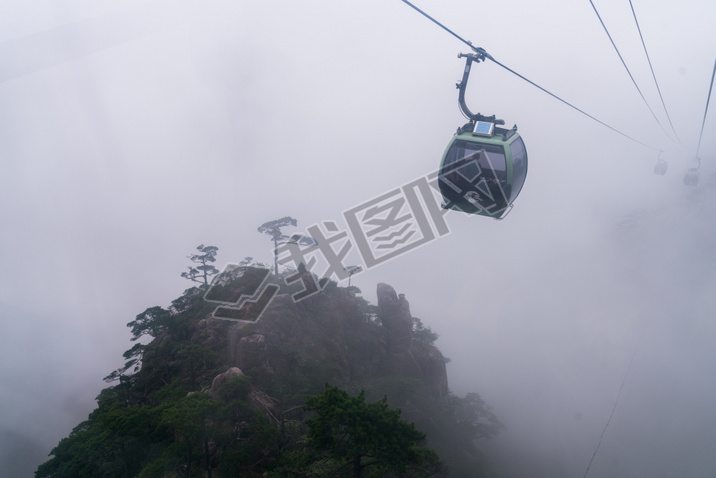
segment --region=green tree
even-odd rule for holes
[[[204,393],[195,393],[173,403],[162,412],[160,425],[168,430],[176,438],[170,447],[168,456],[174,459],[174,463],[182,463],[182,467],[187,476],[194,476],[192,468],[206,471],[208,478],[212,478],[212,470],[209,452],[209,442],[215,439],[216,429],[215,425],[216,415],[219,403]]]
[[[475,393],[469,393],[463,398],[452,396],[448,397],[449,401],[448,407],[452,420],[456,427],[455,435],[459,435],[463,437],[465,441],[473,441],[479,439],[490,439],[496,437],[503,428],[504,430],[504,425],[497,419],[490,406],[486,404],[479,394]]]
[[[418,318],[412,317],[413,322],[412,337],[415,341],[428,345],[432,345],[438,338],[438,334],[432,331],[432,329],[423,325],[422,321]]]
[[[263,233],[268,234],[272,238],[274,245],[274,273],[278,277],[278,245],[285,243],[292,243],[292,244],[308,246],[315,244],[315,241],[310,237],[298,234],[289,236],[282,233],[281,228],[289,226],[297,227],[297,220],[289,216],[264,223],[257,229],[259,233]]]
[[[135,341],[145,335],[155,338],[166,329],[171,318],[171,312],[166,310],[159,306],[154,306],[137,315],[134,321],[129,322],[127,325],[131,330],[133,336],[131,340]]]
[[[202,244],[197,247],[198,252],[200,253],[187,256],[191,261],[199,265],[195,267],[189,266],[187,272],[183,272],[181,276],[192,281],[208,285],[209,277],[215,275],[220,271],[210,264],[211,263],[215,262],[218,249],[216,246],[205,246]]]
[[[401,475],[412,469],[413,476],[431,476],[441,467],[436,454],[430,450],[420,445],[427,437],[412,424],[400,419],[401,410],[393,410],[388,407],[386,398],[374,403],[366,403],[364,391],[355,396],[351,396],[339,388],[326,385],[324,392],[318,395],[308,397],[303,409],[316,412],[318,417],[306,420],[308,427],[307,445],[318,452],[326,452],[328,460],[333,460],[336,464],[335,472],[350,467],[353,478],[361,478],[367,470],[373,476],[390,476],[396,474]]]
[[[278,275],[278,253],[277,251],[279,242],[288,240],[290,237],[282,233],[281,228],[289,226],[297,227],[297,220],[289,216],[287,216],[282,218],[264,223],[257,229],[259,233],[263,233],[267,234],[272,238],[274,245],[274,258],[275,274]]]

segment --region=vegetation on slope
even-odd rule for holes
[[[97,396],[97,408],[51,451],[51,458],[37,469],[35,478],[194,477],[337,477],[488,476],[488,468],[476,445],[478,439],[494,436],[502,426],[477,394],[436,396],[430,383],[395,374],[385,350],[386,333],[376,308],[357,295],[357,287],[342,288],[330,281],[322,292],[297,304],[281,295],[257,324],[242,324],[210,318],[214,306],[202,299],[207,286],[190,288],[167,309],[152,306],[129,323],[135,343],[124,355],[125,365],[105,378],[111,384]],[[240,372],[232,343],[265,337],[265,359]],[[416,351],[432,349],[437,335],[414,318],[413,345]]]

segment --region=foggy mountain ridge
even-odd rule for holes
[[[245,323],[212,318],[213,304],[203,301],[203,289],[191,288],[168,310],[153,306],[130,323],[135,340],[147,334],[153,338],[147,345],[137,344],[124,354],[127,364],[104,380],[119,383],[103,390],[97,398],[98,408],[52,451],[53,457],[37,469],[37,478],[159,476],[180,473],[187,476],[232,476],[240,471],[248,476],[309,476],[308,470],[318,465],[304,464],[301,472],[289,458],[305,449],[301,443],[306,432],[301,407],[307,395],[320,393],[325,383],[340,386],[353,395],[364,389],[371,402],[386,396],[391,406],[403,409],[403,417],[428,434],[427,445],[437,450],[444,463],[460,477],[469,469],[474,477],[488,472],[488,465],[476,447],[476,439],[496,436],[502,425],[475,392],[461,399],[449,392],[445,358],[434,343],[438,336],[411,315],[407,299],[385,283],[377,286],[378,305],[373,306],[359,296],[357,287],[341,288],[331,281],[322,292],[296,303],[288,293],[277,295],[258,322]],[[178,419],[191,425],[202,438],[187,444],[190,458],[173,451],[183,442],[194,440],[187,430],[170,428],[165,416],[177,406]],[[240,389],[243,410],[239,415],[221,415],[210,407],[230,407],[226,386]],[[197,392],[212,397],[204,413],[186,408]],[[343,476],[343,471],[337,469],[310,476]],[[267,444],[265,434],[277,436],[279,447]],[[219,431],[227,427],[239,431],[236,438]],[[263,423],[262,433],[243,423]],[[125,452],[99,452],[114,448],[120,443]],[[240,458],[235,452],[249,448],[248,457]],[[445,476],[441,472],[414,476]],[[192,464],[191,456],[207,465]],[[389,476],[367,472],[364,476]],[[286,475],[289,464],[294,471]]]
[[[618,272],[631,282],[635,290],[657,290],[666,297],[680,292],[679,301],[697,309],[682,309],[678,314],[679,322],[655,322],[649,320],[624,323],[626,327],[647,327],[639,333],[653,340],[655,330],[664,325],[671,341],[693,341],[692,334],[709,326],[702,321],[711,314],[713,304],[701,303],[699,297],[711,297],[716,285],[714,281],[714,256],[709,254],[716,243],[716,231],[713,220],[716,215],[716,182],[713,176],[705,178],[699,189],[687,189],[676,199],[624,214],[607,237],[620,268]],[[189,341],[221,351],[226,366],[237,366],[249,376],[273,376],[276,372],[267,360],[266,337],[284,340],[288,337],[293,345],[283,344],[281,353],[289,354],[293,360],[340,364],[338,368],[354,368],[336,345],[318,344],[315,339],[290,328],[285,336],[280,336],[262,320],[255,326],[239,326],[223,321],[202,318],[195,324]],[[411,350],[413,357],[400,365],[400,369],[420,378],[436,390],[446,390],[448,376],[439,371],[439,363],[418,352],[417,368],[413,362],[415,351]],[[508,451],[512,448],[521,460],[534,466],[544,459],[520,452],[520,445],[513,445],[499,437],[485,448],[500,465],[503,476],[520,476],[524,471],[514,472],[515,464],[504,466],[513,459]],[[8,430],[4,438],[18,444],[31,444],[31,436]],[[274,306],[290,308],[295,315],[294,304],[285,296]],[[553,464],[545,468],[544,476],[569,467]],[[500,419],[510,422],[511,417],[499,412],[503,405],[493,401]],[[385,349],[377,355],[387,360],[387,342],[384,338],[380,345]],[[5,469],[12,470],[12,463],[18,463],[7,455]],[[428,379],[420,373],[426,370],[438,370]],[[403,362],[407,355],[397,354],[395,364]],[[403,300],[392,290],[398,309]],[[22,313],[18,310],[8,309],[7,317]],[[640,379],[637,372],[631,372],[631,381]],[[28,324],[33,322],[26,318],[13,323]],[[618,413],[612,428],[620,425]],[[307,355],[296,355],[298,350],[308,351]],[[668,278],[663,276],[662,270],[670,271]],[[690,287],[685,290],[676,284],[685,284]],[[43,349],[49,361],[50,349]],[[38,462],[40,457],[35,453],[33,461]],[[347,300],[346,307],[356,306]],[[43,330],[43,334],[51,334],[52,330]],[[82,402],[87,403],[90,397],[83,397]],[[299,324],[301,319],[294,319],[293,324]],[[612,396],[607,390],[601,395]],[[613,376],[617,383],[622,377]],[[596,422],[607,420],[605,415]],[[406,343],[404,333],[400,342]],[[152,341],[161,342],[161,336]],[[253,333],[246,335],[248,327]],[[574,416],[583,417],[581,411]],[[310,301],[305,304],[309,311]],[[304,311],[297,316],[306,316]],[[564,458],[565,463],[573,460]]]

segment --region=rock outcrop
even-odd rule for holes
[[[254,409],[265,412],[274,423],[278,423],[276,416],[276,400],[267,395],[254,387],[250,387],[245,396]],[[237,367],[232,367],[218,375],[213,379],[211,387],[207,392],[212,398],[218,398],[222,396],[222,387],[236,377],[244,376],[242,370]]]
[[[380,282],[377,287],[378,305],[378,314],[386,332],[387,340],[387,352],[389,359],[389,367],[394,374],[422,380],[430,387],[434,396],[439,397],[447,395],[448,391],[447,375],[444,357],[437,347],[416,342],[412,339],[413,327],[413,321],[408,302],[403,294],[398,295],[392,286]]]
[[[326,382],[358,389],[365,387],[374,379],[382,377],[401,377],[420,380],[427,385],[432,395],[437,398],[448,394],[447,377],[444,357],[437,347],[413,340],[413,320],[407,300],[388,284],[378,284],[378,322],[374,321],[367,310],[368,303],[347,289],[338,288],[295,302],[286,294],[277,295],[258,323],[245,323],[206,318],[196,324],[192,340],[223,354],[223,362],[232,367],[214,381],[230,380],[235,373],[245,373],[257,385],[293,383],[311,379],[320,387]]]
[[[217,398],[220,394],[222,386],[224,385],[236,377],[243,376],[243,372],[237,367],[231,367],[223,373],[218,375],[213,379],[211,387],[208,392],[213,398]]]
[[[400,372],[400,366],[409,366],[405,361],[406,356],[410,355],[410,348],[412,340],[412,335],[413,321],[408,302],[402,293],[399,297],[395,290],[388,284],[380,283],[377,285],[378,307],[378,315],[382,323],[386,330],[388,354],[395,363],[396,372]]]

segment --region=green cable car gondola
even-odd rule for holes
[[[478,54],[459,54],[467,59],[462,81],[456,85],[459,90],[459,104],[463,113],[470,121],[457,130],[443,154],[439,174],[439,188],[445,202],[442,207],[469,213],[501,219],[505,217],[522,188],[527,174],[527,153],[523,140],[517,132],[516,125],[509,129],[498,127],[505,122],[494,117],[471,113],[465,102],[465,91],[472,62],[484,60],[486,55],[478,52]]]

